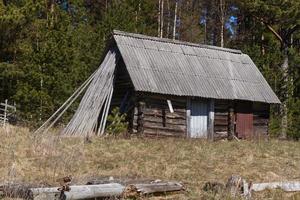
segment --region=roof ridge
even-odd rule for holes
[[[131,33],[118,30],[113,30],[113,35],[120,35],[124,36],[137,38],[141,39],[152,40],[160,42],[170,43],[177,44],[185,45],[190,46],[194,46],[196,47],[209,49],[221,51],[230,52],[228,53],[242,54],[242,51],[240,50],[227,48],[214,46],[210,45],[200,44],[183,41],[178,40],[174,40],[167,38],[160,38],[146,35],[134,33]]]

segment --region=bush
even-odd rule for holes
[[[300,139],[300,103],[300,99],[298,98],[296,98],[289,102],[289,106],[288,123],[288,136],[293,139],[298,140]]]
[[[113,109],[111,113],[108,117],[107,119],[108,125],[106,129],[106,131],[109,135],[113,135],[116,136],[127,131],[128,124],[126,121],[126,114],[124,114],[120,113],[119,107],[117,107]]]

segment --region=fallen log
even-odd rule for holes
[[[255,191],[262,191],[268,189],[282,189],[283,191],[290,192],[295,192],[300,191],[300,182],[294,181],[292,182],[279,182],[261,183],[254,183],[250,189],[250,190]]]
[[[227,192],[234,198],[239,196],[244,198],[245,199],[250,199],[252,195],[252,192],[259,192],[268,189],[280,189],[286,192],[300,192],[300,181],[280,182],[259,183],[255,183],[249,182],[249,183],[239,175],[232,175],[228,180],[227,184],[226,185]]]
[[[58,190],[58,187],[48,188],[32,188],[31,191],[34,197],[34,200],[45,200],[49,199],[64,200],[70,200],[68,199],[76,200],[94,198],[113,197],[117,197],[121,196],[125,187],[123,185],[116,183],[112,183],[108,184],[94,185],[90,185],[70,186],[70,189],[72,190],[68,191],[62,192]]]
[[[159,183],[140,184],[131,184],[127,186],[126,187],[123,194],[123,197],[127,198],[131,198],[135,197],[144,196],[152,194],[155,195],[160,194],[164,194],[172,192],[176,192],[183,191],[185,190],[184,186],[181,183],[177,182],[157,182]]]
[[[98,177],[91,179],[87,181],[86,185],[96,185],[101,184],[114,183],[118,183],[122,185],[140,184],[144,184],[149,183],[149,184],[155,182],[161,182],[161,180],[155,179],[144,178],[130,177],[115,177],[109,176],[111,177],[104,176],[106,177]]]

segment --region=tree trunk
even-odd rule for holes
[[[161,12],[160,26],[161,24],[160,29],[160,38],[164,37],[163,36],[163,32],[164,20],[164,0],[160,0],[162,1],[161,4],[161,9],[160,14]]]
[[[281,136],[279,136],[283,139],[286,139],[287,137],[288,119],[288,111],[287,104],[289,96],[288,87],[288,69],[289,65],[288,61],[288,47],[286,46],[283,51],[284,51],[284,61],[281,67],[283,72],[283,82],[284,80],[283,87],[283,92],[284,90],[283,97],[284,99],[281,105],[280,111],[281,111],[282,118],[281,119]]]
[[[161,0],[157,1],[159,2],[158,17],[158,31],[157,29],[158,38],[160,36],[161,22]]]
[[[141,184],[133,184],[126,186],[125,190],[124,188],[123,196],[126,198],[134,198],[134,199],[144,196],[152,194],[164,194],[172,192],[176,192],[183,191],[185,190],[184,186],[181,183],[177,182],[157,182],[159,183]]]
[[[139,15],[141,8],[141,1],[139,0],[138,7],[137,11],[136,9],[135,23],[135,31],[137,34],[138,30],[137,28],[138,24]]]
[[[64,199],[66,200],[71,199],[69,200],[83,199],[98,198],[117,197],[121,196],[125,187],[123,185],[116,183],[108,183],[110,184],[92,185],[70,186],[71,190],[68,192],[61,192],[57,190],[59,189],[54,187],[52,188],[34,188],[30,189],[31,192],[36,200],[40,200],[55,199],[60,200]]]
[[[223,47],[224,47],[224,31],[225,15],[225,3],[224,1],[226,0],[220,0],[220,23],[221,21],[220,25],[221,23],[220,32],[220,46]]]
[[[167,31],[167,35],[166,33],[167,37],[168,38],[170,34],[170,25],[171,17],[170,6],[170,2],[171,1],[167,0],[167,6],[168,12],[168,16]]]
[[[176,32],[177,18],[177,10],[178,4],[177,0],[176,1],[175,5],[174,18],[173,33],[173,40],[175,40],[176,36]]]

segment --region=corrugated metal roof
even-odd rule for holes
[[[141,91],[182,96],[190,96],[221,99],[231,99],[255,101],[271,103],[281,103],[249,56],[238,50],[217,47],[190,43],[129,33],[118,31],[114,31],[114,38],[125,63],[134,86],[137,91]]]

